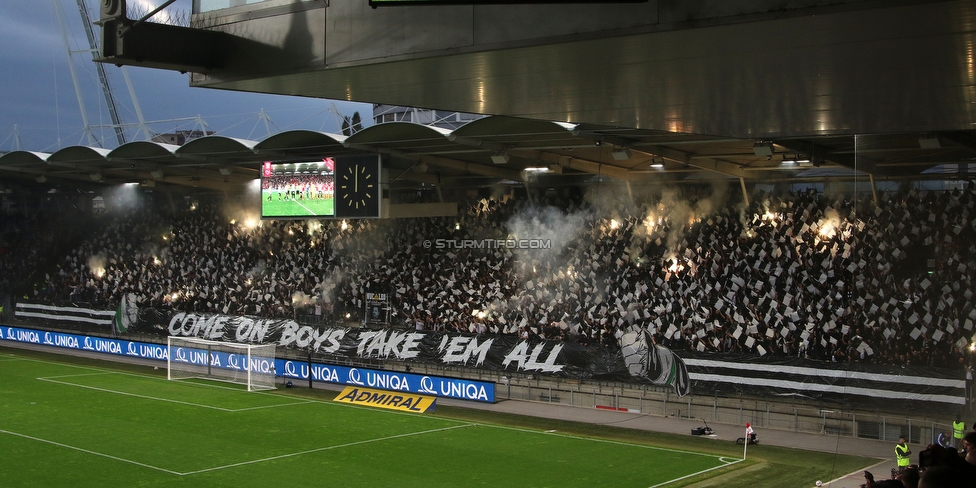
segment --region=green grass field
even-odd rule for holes
[[[266,216],[283,217],[309,217],[317,215],[334,215],[334,198],[299,200],[279,200],[279,196],[282,192],[266,190],[262,192],[262,215]],[[271,201],[268,200],[270,195]]]
[[[589,425],[439,406],[436,414],[408,414],[330,402],[334,392],[298,388],[253,394],[220,382],[166,381],[163,369],[100,362],[0,347],[0,487],[157,486],[217,487],[390,486],[644,487],[663,486],[808,486],[813,478],[831,479],[826,470],[841,460],[846,473],[874,462],[866,458],[833,459],[832,455],[790,454],[788,450],[756,445],[747,462],[740,462],[741,447],[725,443]],[[805,481],[791,484],[791,476]]]

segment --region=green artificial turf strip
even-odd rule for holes
[[[334,199],[330,197],[322,199],[294,200],[278,200],[279,191],[272,194],[272,201],[268,202],[268,191],[262,193],[262,214],[270,216],[280,216],[305,217],[319,215],[329,216],[334,215]]]
[[[235,386],[212,382],[166,381],[162,370],[0,348],[0,477],[0,486],[430,486],[651,486],[692,475],[668,486],[685,486],[720,478],[725,486],[805,486],[815,479],[826,479],[873,464],[872,458],[835,458],[831,455],[763,446],[751,449],[748,462],[724,465],[741,457],[741,446],[702,439],[440,406],[434,415],[408,414],[332,403],[333,391],[293,389],[251,394]]]

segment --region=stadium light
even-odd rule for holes
[[[772,156],[774,152],[773,144],[770,142],[756,142],[753,147],[754,152],[757,156],[761,156],[768,157]]]
[[[611,151],[611,155],[614,160],[621,161],[625,161],[629,159],[631,155],[629,149],[625,147],[621,147],[615,149]]]
[[[941,148],[941,144],[937,136],[923,136],[918,139],[919,144],[920,148],[925,149],[937,149]]]

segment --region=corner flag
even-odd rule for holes
[[[752,428],[750,423],[746,423],[746,433],[744,441],[743,460],[747,459],[746,458],[747,448],[749,444],[751,437],[754,432]]]

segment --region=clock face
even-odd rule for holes
[[[340,198],[344,199],[347,206],[351,209],[353,208],[358,209],[366,207],[368,201],[372,200],[377,190],[376,179],[376,174],[371,169],[364,165],[356,164],[347,169],[346,173],[341,176],[342,182],[340,185]]]
[[[379,217],[380,186],[379,181],[379,162],[377,157],[338,159],[336,166],[337,189],[335,197],[336,198],[336,217]]]

